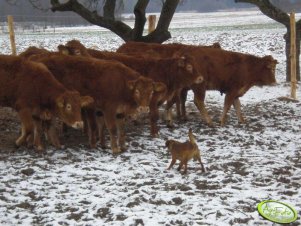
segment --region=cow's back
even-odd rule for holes
[[[120,63],[114,61],[94,59],[77,56],[52,55],[54,56],[39,59],[38,61],[46,65],[58,80],[63,83],[66,88],[78,90],[82,95],[91,95],[96,98],[104,99],[108,98],[112,100],[128,96],[123,92],[126,90],[127,81],[134,80],[140,77],[138,73]]]
[[[147,55],[159,57],[171,57],[175,55],[190,53],[188,51],[196,47],[199,48],[214,48],[221,49],[221,47],[219,43],[215,43],[211,45],[207,46],[199,46],[186,44],[178,43],[173,43],[163,44],[153,43],[131,42],[127,42],[120,46],[117,50],[117,52],[122,53],[133,55]]]

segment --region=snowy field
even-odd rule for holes
[[[219,92],[211,91],[207,93],[206,104],[215,124],[213,128],[209,128],[201,119],[190,94],[187,104],[188,122],[176,122],[174,130],[166,128],[164,122],[160,122],[160,138],[152,139],[149,136],[148,120],[142,121],[137,125],[129,122],[127,130],[129,151],[113,157],[108,150],[88,150],[85,138],[81,144],[68,143],[71,137],[61,137],[68,148],[58,151],[49,146],[47,152],[42,156],[24,148],[17,150],[0,148],[0,225],[148,225],[206,225],[210,226],[245,225],[278,225],[262,218],[257,211],[257,204],[264,200],[277,200],[285,202],[295,207],[299,215],[298,220],[290,225],[301,225],[301,102],[286,101],[281,98],[290,95],[290,86],[285,81],[285,53],[283,36],[285,32],[284,27],[256,11],[250,12],[229,12],[198,14],[177,14],[172,22],[170,31],[174,37],[167,42],[176,42],[205,45],[219,42],[224,49],[253,54],[258,56],[271,55],[278,60],[276,75],[278,85],[274,87],[253,88],[241,98],[242,109],[248,123],[242,125],[238,124],[234,111],[230,110],[228,124],[224,127],[220,127],[218,121],[222,111],[223,99]],[[73,39],[78,39],[87,46],[103,50],[114,50],[124,42],[112,33],[101,28],[93,26],[73,29],[57,29],[57,33],[17,34],[16,41],[18,53],[33,45],[55,51],[57,45]],[[189,162],[188,175],[182,175],[176,169],[166,170],[171,158],[164,146],[166,139],[187,140],[188,128],[192,128],[200,147],[207,172],[202,173],[198,164],[194,161]],[[6,122],[0,118],[0,142],[9,133],[18,134],[18,124]],[[0,54],[10,54],[8,35],[0,34]],[[300,86],[296,97],[301,98]],[[80,133],[75,132],[72,136],[79,137]]]

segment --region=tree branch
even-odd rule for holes
[[[115,15],[114,15],[116,4],[116,0],[106,0],[105,3],[104,7],[103,8],[103,12],[104,18],[108,19],[115,20]]]
[[[72,11],[72,0],[67,1],[69,2],[64,3],[60,3],[59,0],[51,0],[51,5],[52,5],[51,9],[53,12],[58,11]]]
[[[287,27],[291,26],[290,25],[290,20],[288,14],[276,7],[268,0],[235,0],[236,3],[248,3],[256,5],[262,13],[274,20],[282,24]]]
[[[52,10],[53,11],[72,11],[76,13],[92,24],[100,26],[108,29],[112,31],[123,39],[128,41],[128,34],[132,31],[131,27],[120,21],[116,21],[111,18],[107,18],[99,16],[96,11],[91,12],[91,11],[86,8],[76,0],[69,0],[68,2],[64,3],[60,3],[59,0],[51,0]]]
[[[174,14],[176,9],[179,2],[179,0],[166,0],[163,5],[156,29],[157,30],[164,31],[168,31],[169,26]]]
[[[149,2],[149,0],[138,0],[135,6],[134,10],[135,18],[135,22],[134,27],[132,32],[132,36],[133,40],[136,40],[140,38],[138,37],[142,37],[145,23],[146,23],[145,10]]]

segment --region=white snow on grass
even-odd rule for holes
[[[276,225],[260,217],[256,209],[259,202],[270,199],[283,201],[295,207],[300,215],[295,225],[300,225],[301,197],[301,106],[299,102],[291,102],[281,101],[277,98],[290,95],[290,87],[285,81],[285,44],[283,38],[286,29],[257,11],[249,12],[226,12],[202,14],[176,14],[170,29],[173,37],[166,42],[178,42],[204,45],[219,42],[224,49],[253,54],[258,56],[271,55],[279,62],[276,73],[278,85],[273,87],[253,88],[241,98],[243,112],[247,120],[247,125],[239,125],[233,109],[229,113],[229,121],[225,127],[219,127],[218,122],[222,109],[224,96],[216,91],[207,92],[206,103],[214,122],[214,127],[210,128],[201,120],[198,111],[192,101],[193,95],[190,91],[187,105],[188,121],[184,123],[175,122],[175,128],[170,130],[161,123],[160,138],[153,139],[149,138],[149,126],[147,121],[136,125],[130,124],[127,130],[129,150],[115,157],[101,149],[89,150],[85,143],[73,149],[54,150],[50,147],[45,155],[39,156],[27,150],[22,150],[11,153],[1,150],[0,167],[0,225],[173,225]],[[30,46],[43,47],[54,51],[58,45],[77,38],[87,46],[105,50],[114,50],[124,42],[115,35],[102,29],[85,27],[77,30],[66,29],[54,34],[18,34],[16,40],[18,53]],[[166,170],[171,158],[165,147],[165,140],[169,138],[186,141],[188,128],[192,128],[202,152],[202,156],[207,172],[202,174],[199,163],[190,161],[187,175],[180,174],[175,167],[171,170]],[[1,34],[0,45],[2,54],[10,54],[8,37]],[[25,175],[22,170],[33,169],[32,175]],[[301,92],[299,87],[296,95],[300,98]]]

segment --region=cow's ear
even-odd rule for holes
[[[59,108],[63,108],[64,106],[64,100],[63,96],[59,96],[56,100],[56,104]]]
[[[130,80],[132,81],[128,81],[127,84],[127,85],[130,90],[134,90],[136,82],[136,80]]]
[[[153,83],[154,89],[154,91],[157,92],[162,92],[166,90],[167,89],[165,84],[161,82],[155,82]]]
[[[178,63],[178,67],[185,67],[186,56],[185,58],[185,56],[181,56],[180,58],[179,56]]]
[[[70,55],[70,51],[69,50],[66,46],[62,45],[60,45],[59,44],[58,49],[61,54],[68,55]]]
[[[81,96],[81,107],[86,107],[90,106],[94,104],[94,99],[92,97],[88,96]]]

